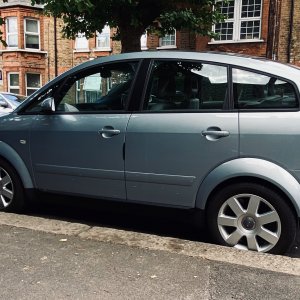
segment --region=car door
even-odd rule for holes
[[[54,87],[50,87],[44,100],[38,101],[27,109],[27,113],[37,113],[31,131],[30,146],[31,152],[32,166],[35,176],[36,186],[40,189],[55,192],[60,192],[105,198],[126,199],[123,150],[126,129],[130,115],[126,112],[127,102],[129,98],[132,84],[138,64],[137,62],[119,62],[97,66],[71,74],[58,85]],[[47,103],[55,106],[54,111],[44,111]]]
[[[163,205],[183,207],[193,207],[200,184],[207,174],[221,163],[238,157],[238,113],[227,110],[228,92],[227,67],[195,61],[158,60],[153,62],[152,68],[144,103],[141,111],[133,114],[130,119],[126,136],[125,163],[127,196],[128,200]]]

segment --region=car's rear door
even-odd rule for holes
[[[238,113],[228,110],[228,67],[194,61],[157,60],[152,62],[152,68],[144,102],[140,111],[133,114],[130,118],[126,134],[125,165],[127,199],[131,201],[183,207],[190,207],[194,206],[199,185],[206,175],[217,166],[225,161],[238,157]]]

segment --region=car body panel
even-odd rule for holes
[[[130,114],[113,115],[109,114],[88,114],[66,115],[62,114],[60,115],[42,115],[38,116],[31,131],[31,151],[33,168],[35,176],[35,180],[37,188],[49,191],[58,192],[63,192],[75,194],[81,194],[89,196],[107,197],[121,199],[126,199],[124,171],[124,162],[122,152],[125,139],[125,133]],[[120,130],[120,134],[107,138],[103,137],[99,131],[107,125]]]
[[[279,188],[291,201],[297,213],[298,217],[300,217],[300,187],[299,183],[292,174],[291,174],[281,167],[271,162],[257,158],[239,158],[224,163],[213,169],[201,184],[197,195],[196,208],[205,209],[209,196],[214,189],[221,183],[231,179],[235,179],[249,177],[263,180],[268,182]]]
[[[127,196],[129,201],[137,201],[142,198],[145,202],[187,207],[194,207],[197,191],[200,183],[215,165],[234,158],[238,158],[238,113],[201,113],[153,113],[133,114],[129,122],[126,137],[126,149],[125,164],[127,187]],[[229,136],[215,140],[211,140],[201,133],[211,127],[215,127],[229,132]]]
[[[0,126],[1,130],[0,141],[0,155],[10,163],[18,172],[24,185],[24,187],[29,189],[34,188],[33,176],[31,168],[30,152],[29,145],[29,140],[30,136],[29,132],[31,127],[32,117],[28,118],[27,116],[19,116],[11,114],[12,115],[0,117]]]

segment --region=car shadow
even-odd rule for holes
[[[171,237],[193,241],[197,241],[207,243],[212,243],[204,224],[203,219],[192,210],[185,210],[172,208],[160,207],[103,200],[78,197],[74,197],[43,193],[40,193],[35,201],[26,209],[26,214],[29,215],[85,224],[92,226],[100,226],[112,228]],[[300,232],[299,232],[296,243],[285,256],[300,258]]]

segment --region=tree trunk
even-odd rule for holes
[[[130,52],[134,52],[141,51],[141,46],[140,41],[141,35],[145,32],[144,28],[140,27],[137,28],[132,26],[119,26],[122,49],[121,52],[123,53]]]

